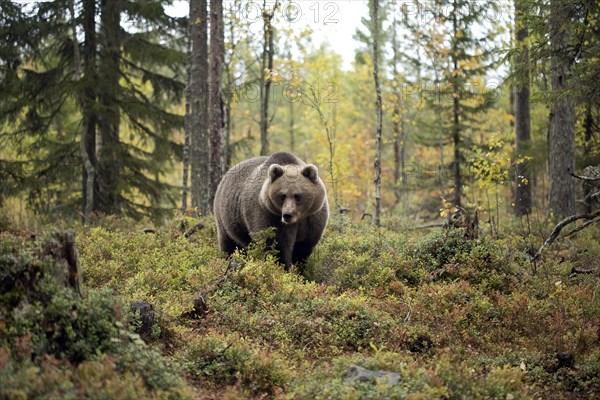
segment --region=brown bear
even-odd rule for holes
[[[217,189],[214,202],[214,211],[220,248],[224,253],[231,254],[238,248],[245,248],[251,241],[252,235],[270,227],[275,227],[275,237],[279,258],[287,271],[292,265],[306,261],[321,238],[329,217],[329,212],[325,185],[319,177],[316,166],[304,162],[290,153],[280,152],[272,155],[252,158],[238,164],[225,174]]]

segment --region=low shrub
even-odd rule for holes
[[[60,278],[64,273],[60,260],[43,252],[48,248],[43,235],[39,241],[26,241],[13,237],[4,237],[0,246],[0,283],[2,290],[0,303],[0,398],[12,399],[49,398],[79,398],[83,394],[90,399],[121,398],[186,398],[191,393],[179,377],[166,366],[160,354],[146,346],[140,338],[126,329],[128,323],[123,319],[122,306],[109,289],[89,290],[81,296]]]
[[[207,335],[209,336],[196,338],[188,343],[182,351],[178,354],[178,358],[185,371],[194,378],[202,380],[207,385],[219,387],[236,384],[256,395],[260,394],[273,395],[275,391],[284,387],[290,379],[289,366],[277,355],[253,346],[242,338],[232,335],[225,337],[218,335]]]

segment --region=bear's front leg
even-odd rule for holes
[[[224,233],[219,232],[218,235],[219,244],[220,250],[224,253],[228,255],[230,255],[234,253],[237,247],[237,245],[235,241],[228,237],[228,235]]]
[[[281,263],[285,265],[284,266],[285,271],[289,271],[292,265],[293,265],[292,258],[292,249],[287,249],[287,248],[282,250],[282,253],[280,259]]]
[[[297,225],[284,225],[278,229],[277,236],[277,248],[279,252],[279,258],[281,263],[284,264],[286,271],[289,271],[293,263],[293,252],[297,231]]]
[[[317,242],[308,240],[304,242],[300,242],[296,243],[293,249],[292,256],[292,261],[294,264],[301,263],[305,263],[312,253]]]
[[[328,215],[328,209],[326,204],[322,210],[303,221],[298,228],[296,236],[296,242],[293,248],[292,261],[294,264],[298,263],[303,264],[309,258],[320,239],[327,223]]]

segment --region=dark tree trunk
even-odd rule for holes
[[[190,152],[190,128],[189,124],[191,123],[189,116],[190,116],[190,106],[189,99],[190,101],[189,84],[186,87],[185,117],[184,126],[184,140],[182,160],[183,165],[182,178],[182,194],[181,213],[184,214],[188,208],[188,192],[189,188],[188,184],[189,180]],[[189,75],[189,48],[188,50],[188,77]]]
[[[107,214],[120,213],[121,201],[119,183],[122,164],[121,156],[122,152],[119,135],[120,116],[119,105],[120,53],[120,16],[122,5],[122,0],[101,0],[101,36],[102,40],[100,51],[99,84],[96,88],[99,92],[99,98],[101,106],[101,111],[98,122],[99,132],[101,146],[98,149],[98,169],[97,173],[98,185],[98,209]]]
[[[224,108],[225,130],[223,147],[224,151],[224,160],[223,169],[222,173],[225,174],[231,167],[232,158],[231,139],[231,133],[234,126],[234,122],[231,115],[231,105],[232,101],[231,97],[227,97],[224,103]],[[228,81],[227,87],[232,89],[232,86]]]
[[[551,46],[553,51],[551,58],[551,79],[553,93],[555,97],[552,105],[549,134],[549,157],[548,161],[549,183],[549,209],[557,218],[563,218],[575,214],[575,190],[574,179],[570,174],[574,172],[575,150],[574,132],[576,118],[575,103],[570,94],[566,93],[569,88],[569,77],[570,63],[568,53],[568,44],[571,33],[562,28],[568,16],[560,0],[551,0],[550,30]]]
[[[188,193],[190,189],[189,184],[190,160],[190,145],[191,123],[191,87],[190,83],[192,54],[191,53],[191,41],[190,37],[191,30],[191,22],[188,28],[187,53],[187,61],[186,66],[187,82],[185,89],[185,104],[184,127],[184,139],[182,159],[182,194],[181,213],[184,214],[188,208]]]
[[[376,94],[376,100],[377,124],[375,140],[375,154],[374,171],[375,177],[374,181],[375,185],[375,214],[373,220],[373,225],[380,227],[381,199],[381,150],[382,128],[382,101],[380,84],[379,79],[379,18],[379,0],[373,0],[373,16],[372,20],[373,26],[373,63],[374,65],[373,72]]]
[[[586,163],[588,162],[590,156],[591,150],[592,145],[593,129],[594,122],[592,114],[592,106],[588,103],[586,106],[585,116],[583,125],[584,129],[584,155]],[[593,190],[593,185],[587,184],[585,182],[583,186],[584,190],[584,203],[585,211],[588,215],[592,213],[593,205],[594,202],[592,198]]]
[[[226,81],[226,90],[224,102],[224,118],[225,122],[224,147],[224,156],[223,175],[231,168],[232,151],[231,146],[231,133],[234,127],[234,122],[231,115],[231,108],[234,96],[234,91],[235,85],[233,76],[234,72],[231,68],[232,59],[236,53],[236,49],[237,43],[235,37],[235,21],[231,20],[228,25],[229,33],[228,42],[230,46],[229,53],[231,56],[226,59],[227,52],[224,51],[224,66]]]
[[[528,165],[529,161],[522,159],[529,155],[530,147],[530,83],[528,67],[529,59],[528,52],[528,48],[525,42],[528,36],[528,31],[523,20],[523,8],[521,4],[521,0],[515,0],[515,9],[516,43],[519,52],[515,58],[515,70],[517,78],[517,83],[515,87],[514,105],[516,140],[516,156],[519,161],[516,166],[515,197],[515,215],[522,216],[531,213],[531,202],[532,198],[531,191],[531,176]]]
[[[76,240],[75,233],[71,231],[66,231],[62,232],[53,232],[50,237],[44,245],[44,249],[47,254],[41,255],[44,257],[52,257],[57,261],[59,268],[49,271],[52,275],[58,284],[67,288],[73,289],[78,296],[82,296],[82,275],[78,251],[76,247]]]
[[[217,188],[222,176],[224,160],[223,146],[224,124],[224,118],[222,92],[221,88],[222,62],[224,48],[223,39],[223,33],[222,0],[210,0],[210,50],[209,54],[210,74],[209,96],[210,112],[210,124],[211,128],[210,139],[210,203],[212,204]]]
[[[189,187],[188,187],[190,171],[190,139],[189,130],[186,126],[183,141],[183,173],[182,182],[181,205],[181,214],[184,214],[188,207],[187,202],[187,198]],[[186,103],[186,110],[190,108]],[[187,125],[187,120],[185,124]]]
[[[207,215],[210,211],[209,153],[208,132],[209,123],[208,102],[208,81],[207,4],[206,0],[190,0],[190,15],[189,38],[191,45],[190,64],[188,82],[189,88],[188,92],[190,108],[190,114],[186,117],[190,120],[188,124],[190,141],[190,150],[192,207],[202,215]]]

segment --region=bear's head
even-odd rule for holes
[[[267,177],[263,185],[260,196],[261,202],[271,213],[280,216],[282,224],[293,224],[319,211],[323,206],[326,200],[326,192],[324,184],[318,175],[318,168],[313,165],[285,165],[273,164],[269,166]]]

